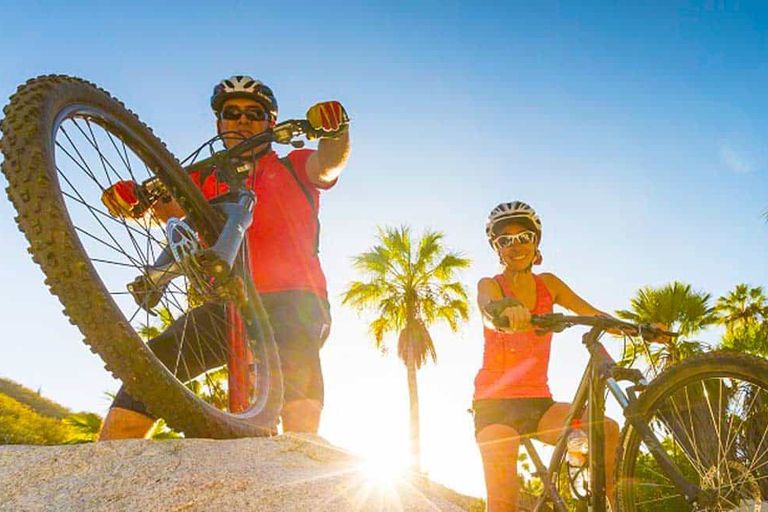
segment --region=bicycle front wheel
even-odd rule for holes
[[[158,286],[143,290],[142,299],[126,287],[136,279],[147,278],[160,255],[189,255],[202,240],[209,245],[216,241],[222,221],[165,146],[138,117],[104,91],[83,80],[65,76],[48,76],[34,79],[18,89],[5,109],[0,146],[5,159],[1,167],[9,182],[8,195],[18,212],[17,223],[28,239],[33,259],[41,266],[49,286],[65,307],[64,312],[84,335],[84,341],[104,360],[107,369],[123,382],[130,395],[145,404],[150,413],[165,418],[168,424],[192,437],[235,437],[265,435],[274,431],[282,401],[282,383],[278,353],[266,313],[241,260],[236,273],[227,281],[229,294],[217,293],[223,283],[182,272],[161,277],[162,287],[154,280],[143,281]],[[150,213],[134,222],[111,216],[100,200],[102,192],[120,180],[141,182],[155,177],[184,212],[172,231]],[[231,369],[235,361],[239,366],[239,383],[250,387],[240,392],[233,409]]]
[[[698,510],[755,512],[768,509],[768,378],[768,361],[746,354],[720,350],[688,359],[670,368],[651,383],[627,414],[642,419],[649,425],[669,457],[688,480],[702,490],[704,497],[697,504],[689,504],[658,464],[642,442],[636,430],[628,422],[624,429],[617,458],[618,509],[622,511],[681,511]]]

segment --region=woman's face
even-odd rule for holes
[[[530,268],[536,255],[538,241],[535,232],[531,231],[529,227],[525,225],[516,223],[509,223],[501,229],[499,234],[494,239],[494,246],[500,256],[502,263],[510,270],[522,271]]]

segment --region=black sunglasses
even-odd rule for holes
[[[248,120],[253,122],[256,121],[264,121],[270,119],[268,114],[265,110],[253,108],[255,109],[242,110],[237,107],[226,107],[220,112],[219,117],[222,120],[236,121],[240,119],[242,115],[245,115]]]

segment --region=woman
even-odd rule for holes
[[[552,333],[537,335],[530,325],[530,316],[551,313],[554,303],[581,315],[605,315],[576,294],[558,277],[551,273],[533,274],[532,267],[541,263],[542,257],[539,248],[542,232],[541,220],[533,209],[522,201],[499,204],[490,214],[486,227],[489,242],[498,255],[504,271],[499,275],[480,279],[478,283],[478,304],[483,317],[485,342],[483,364],[475,380],[474,403],[476,439],[482,456],[487,492],[488,511],[518,511],[517,459],[521,435],[529,435],[548,444],[556,444],[571,404],[553,401],[547,378]],[[613,463],[619,435],[618,425],[611,419],[605,424],[607,493],[613,503]],[[509,328],[495,327],[485,308],[488,302],[513,298],[501,314],[509,319]]]

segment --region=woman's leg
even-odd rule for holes
[[[563,429],[565,419],[570,410],[571,404],[565,403],[555,403],[545,412],[539,422],[536,438],[543,442],[552,445],[556,444]],[[619,440],[619,425],[613,420],[606,417],[604,430],[605,434],[606,492],[613,509],[614,501],[614,470],[615,456]],[[585,411],[582,423],[584,429],[589,428]]]
[[[487,512],[518,512],[519,485],[517,478],[517,460],[520,442],[518,432],[509,426],[498,424],[492,424],[481,429],[476,436],[482,459],[487,493]]]

